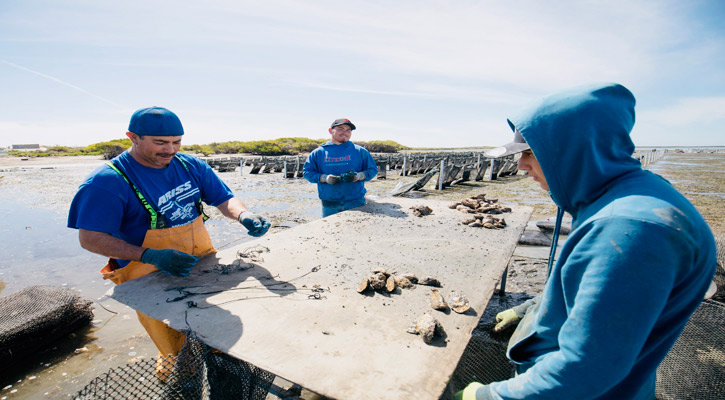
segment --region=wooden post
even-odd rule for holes
[[[445,176],[445,159],[442,159],[441,161],[439,175],[438,190],[442,190],[443,188],[443,183]]]

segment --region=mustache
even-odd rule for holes
[[[176,155],[178,153],[176,152],[172,153],[156,153],[156,156],[165,157],[172,157]]]

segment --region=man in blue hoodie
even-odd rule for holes
[[[329,129],[331,139],[311,152],[303,167],[303,175],[309,182],[317,184],[319,197],[322,202],[322,218],[336,213],[364,205],[366,190],[363,183],[370,180],[377,175],[378,169],[372,157],[368,151],[350,141],[352,130],[356,129],[355,125],[348,119],[336,119]]]
[[[524,170],[547,191],[558,206],[573,217],[572,229],[552,269],[541,296],[526,312],[510,340],[507,355],[517,366],[517,375],[511,379],[486,385],[474,382],[455,396],[464,399],[655,399],[655,371],[682,331],[690,316],[701,303],[716,268],[716,247],[711,231],[696,209],[666,180],[641,168],[639,161],[633,158],[634,145],[630,138],[634,117],[635,98],[629,90],[618,84],[601,84],[573,89],[550,96],[517,118],[508,120],[516,139],[500,150],[492,151],[492,157],[522,152],[518,169]]]

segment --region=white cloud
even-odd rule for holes
[[[658,125],[688,127],[700,125],[718,125],[722,127],[722,131],[725,136],[725,97],[701,97],[697,98],[684,98],[680,99],[674,104],[660,108],[647,110],[639,113],[638,120],[644,123],[650,123]]]

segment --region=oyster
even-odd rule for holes
[[[388,292],[392,292],[395,290],[396,286],[396,284],[394,276],[393,277],[392,275],[387,278],[385,288],[387,291]]]
[[[470,303],[468,299],[463,295],[454,291],[450,295],[448,300],[451,309],[457,313],[461,314],[467,311],[470,307]]]
[[[442,286],[441,285],[440,281],[436,278],[429,276],[426,277],[418,281],[418,284],[423,285],[438,287]]]
[[[414,215],[419,217],[432,214],[433,210],[430,207],[426,206],[421,205],[417,206],[413,206],[409,208],[414,210],[413,211]]]
[[[369,285],[369,279],[366,277],[364,277],[360,283],[357,289],[358,294],[359,293],[362,293],[368,289]]]
[[[441,295],[439,290],[435,288],[431,290],[430,301],[431,307],[436,310],[445,311],[449,309],[449,307],[442,295]]]
[[[411,283],[416,284],[418,283],[418,279],[416,275],[410,274],[402,274],[397,276],[407,278]]]
[[[442,336],[444,332],[442,327],[438,321],[430,314],[427,313],[419,317],[417,321],[407,329],[408,333],[420,335],[426,344],[430,344],[433,340],[434,336]]]
[[[368,278],[368,279],[370,286],[375,290],[379,290],[383,289],[386,285],[387,281],[387,277],[385,274],[381,273],[376,273],[372,275]]]
[[[416,287],[414,285],[408,277],[404,276],[396,276],[394,277],[395,283],[396,285],[401,288],[412,288]]]

